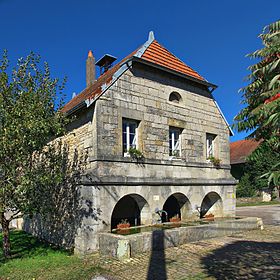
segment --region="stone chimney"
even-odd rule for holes
[[[88,87],[94,83],[96,79],[95,74],[95,59],[93,55],[91,50],[89,50],[88,55],[88,57],[86,61],[86,86]]]

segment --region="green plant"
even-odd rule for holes
[[[57,79],[52,78],[49,67],[47,63],[41,64],[40,57],[32,53],[25,58],[19,59],[16,67],[12,69],[7,56],[7,52],[5,52],[0,60],[0,171],[0,221],[4,237],[3,242],[4,253],[7,258],[10,254],[11,248],[9,237],[9,224],[14,219],[36,212],[35,205],[35,201],[38,202],[36,206],[40,207],[40,199],[38,199],[36,192],[38,185],[48,185],[50,180],[60,181],[60,177],[52,169],[51,172],[45,172],[46,169],[40,169],[40,163],[44,161],[48,162],[50,167],[52,154],[50,150],[50,145],[46,146],[52,139],[62,135],[65,131],[65,126],[68,121],[62,111],[63,98],[62,91],[65,82],[59,83]],[[10,211],[13,214],[9,217],[4,214]]]
[[[251,187],[257,191],[261,191],[264,189],[268,188],[271,190],[278,186],[277,181],[277,176],[273,177],[270,171],[274,172],[274,175],[276,175],[278,170],[280,166],[279,164],[280,160],[280,153],[272,148],[270,143],[266,142],[262,142],[256,150],[248,157],[244,166],[244,174],[248,174],[248,178],[246,180],[246,184]],[[240,182],[243,183],[242,177]]]
[[[211,156],[207,158],[214,166],[219,167],[220,167],[221,161],[221,159],[217,158],[213,157],[215,156]]]
[[[128,220],[126,219],[122,219],[120,223],[121,224],[129,224]]]
[[[240,90],[243,94],[242,104],[246,104],[234,119],[236,123],[232,126],[239,132],[250,132],[248,138],[254,138],[258,140],[262,139],[264,143],[269,144],[269,149],[274,151],[279,154],[280,152],[279,130],[280,116],[280,43],[280,20],[279,20],[265,27],[263,31],[259,36],[262,41],[263,48],[255,51],[247,56],[256,60],[256,63],[248,68],[251,73],[247,76],[248,84]],[[280,161],[274,165],[269,165],[262,174],[270,188],[280,184]]]
[[[172,156],[177,157],[181,156],[180,155],[180,154],[179,150],[173,150],[172,152]]]
[[[251,174],[247,173],[245,173],[241,178],[238,184],[237,183],[236,193],[237,197],[251,197],[256,196],[257,191],[256,186],[252,180],[251,178]]]
[[[144,157],[141,151],[136,148],[130,147],[128,151],[129,154],[131,158],[138,160],[142,160]]]

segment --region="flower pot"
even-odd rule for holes
[[[121,223],[117,225],[117,229],[121,230],[126,229],[130,227],[130,223]]]
[[[171,219],[170,217],[170,222],[175,223],[177,223],[181,221],[182,220],[178,217],[172,217]]]
[[[204,216],[204,219],[210,221],[214,221],[214,215],[210,213],[210,214]]]

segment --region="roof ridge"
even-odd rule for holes
[[[134,56],[135,57],[141,58],[142,56],[146,51],[155,39],[154,33],[155,32],[151,31],[149,33],[148,40],[142,45],[143,46],[139,48]]]

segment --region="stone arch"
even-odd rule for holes
[[[208,214],[212,214],[216,217],[222,217],[223,215],[223,204],[221,196],[217,193],[213,191],[205,195],[205,196],[201,204],[200,214],[200,218],[202,218],[206,215]]]
[[[171,92],[169,96],[169,101],[172,102],[176,103],[180,103],[182,99],[181,95],[177,92]]]
[[[167,212],[167,217],[163,217],[163,222],[168,221],[169,221],[171,217],[178,216],[182,221],[186,220],[190,217],[191,213],[191,205],[189,200],[183,193],[177,192],[169,196],[166,200],[163,206],[163,210]]]
[[[111,216],[111,229],[112,229],[116,228],[118,223],[125,219],[129,222],[131,226],[137,226],[142,224],[146,224],[149,216],[150,210],[148,203],[141,195],[133,193],[134,194],[129,194],[125,195],[121,198],[118,201],[115,205]]]

